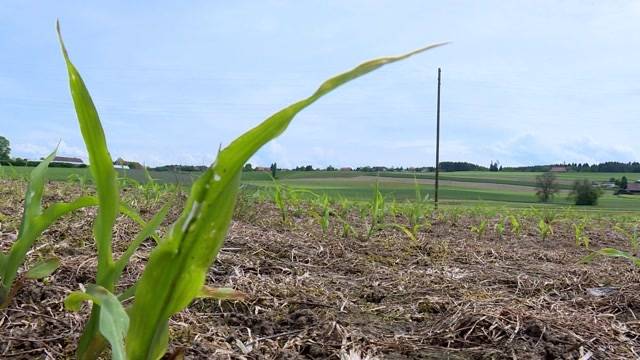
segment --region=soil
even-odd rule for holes
[[[414,242],[396,228],[378,231],[369,239],[363,236],[341,237],[336,220],[329,234],[324,236],[316,218],[303,211],[293,211],[290,223],[283,224],[277,209],[269,203],[240,203],[225,244],[209,273],[207,285],[234,288],[248,295],[244,301],[195,300],[186,310],[174,316],[170,324],[170,353],[184,352],[186,359],[479,359],[630,359],[640,357],[640,271],[623,260],[602,258],[586,265],[579,261],[590,252],[575,245],[571,224],[562,220],[554,221],[554,235],[542,241],[535,229],[535,221],[524,221],[524,231],[518,238],[508,230],[500,240],[492,229],[480,238],[470,230],[480,219],[468,213],[455,220],[436,215],[430,228],[421,231]],[[45,280],[21,280],[16,295],[7,308],[0,311],[0,359],[70,359],[90,308],[86,304],[78,314],[63,310],[65,295],[94,280],[96,260],[91,230],[95,209],[87,209],[71,214],[47,230],[28,257],[27,266],[53,253],[62,259],[62,266]],[[5,252],[15,238],[22,211],[23,182],[0,180],[0,248]],[[587,225],[592,249],[608,246],[626,248],[625,240],[613,231],[614,222],[604,217]],[[129,220],[120,218],[115,233],[114,252],[122,252],[139,228]],[[154,243],[148,240],[127,269],[122,287],[135,282]],[[79,192],[69,184],[48,184],[46,202],[72,199]],[[141,211],[149,217],[156,207]],[[353,223],[358,219],[354,210]]]

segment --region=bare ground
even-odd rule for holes
[[[245,302],[198,300],[171,320],[171,350],[184,349],[187,359],[331,359],[348,358],[349,353],[388,359],[589,359],[633,359],[640,355],[640,271],[625,262],[607,259],[584,265],[578,261],[589,252],[575,246],[569,224],[556,223],[553,237],[542,242],[528,223],[518,239],[509,234],[499,241],[492,232],[479,240],[469,229],[479,220],[469,216],[454,222],[439,218],[412,243],[399,231],[387,230],[376,233],[371,239],[323,235],[314,217],[306,215],[294,216],[291,225],[283,226],[275,209],[269,204],[255,204],[242,208],[232,226],[224,248],[209,273],[208,285],[236,288],[249,296]],[[90,227],[95,210],[79,211],[48,230],[29,257],[29,264],[50,253],[61,257],[63,266],[45,281],[23,281],[10,306],[0,312],[0,359],[42,358],[61,359],[73,357],[74,347],[90,308],[85,305],[79,314],[64,311],[62,301],[70,291],[93,281],[95,259]],[[21,214],[22,185],[0,180],[0,248],[6,250],[14,238]],[[626,246],[607,219],[589,224],[592,247]],[[122,218],[116,230],[115,250],[122,252],[138,228]],[[150,240],[127,270],[123,286],[137,279],[152,245]],[[68,185],[49,185],[47,201],[69,199],[73,191]]]

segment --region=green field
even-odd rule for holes
[[[415,199],[415,182],[417,182],[423,195],[427,194],[434,198],[434,173],[400,173],[394,172],[368,173],[352,171],[281,171],[277,173],[279,182],[292,188],[310,190],[318,194],[327,194],[334,198],[346,198],[354,200],[370,200],[376,182],[387,199],[400,201]],[[541,173],[527,172],[491,172],[469,171],[467,172],[447,172],[441,174],[439,197],[443,204],[471,205],[492,204],[497,206],[520,207],[538,204],[535,195],[535,177]],[[612,177],[619,178],[624,175],[632,182],[640,178],[640,173],[559,173],[558,178],[561,191],[549,205],[554,206],[569,206],[572,202],[567,198],[569,186],[574,180],[586,178],[595,181],[605,181]],[[640,196],[616,196],[610,191],[605,191],[596,207],[586,207],[582,209],[631,211],[640,210]],[[178,183],[188,186],[200,174],[193,172],[164,172],[150,171],[151,176],[158,181],[164,183]],[[243,176],[243,184],[254,187],[270,187],[274,185],[269,172],[245,172]],[[49,168],[48,175],[50,180],[59,181],[68,180],[71,174],[88,178],[88,169],[66,168]],[[2,167],[0,171],[0,176],[26,177],[32,168],[17,167],[13,168]],[[134,179],[141,182],[145,182],[145,173],[140,170],[119,170],[120,176]]]

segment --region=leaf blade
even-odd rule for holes
[[[60,258],[54,257],[43,261],[35,265],[25,273],[25,276],[30,279],[39,279],[44,278],[50,275],[59,268],[60,264]]]

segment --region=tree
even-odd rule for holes
[[[337,169],[330,165],[328,167],[327,165],[326,171],[336,171]]]
[[[627,180],[626,176],[622,176],[621,180],[620,181],[620,188],[622,189],[626,189],[628,184],[628,178]]]
[[[275,162],[271,164],[270,169],[271,170],[271,174],[274,179],[278,177],[276,175],[277,169],[277,162],[276,164]]]
[[[253,170],[253,168],[251,163],[248,163],[244,165],[243,170],[243,171],[248,172],[254,171]]]
[[[11,150],[10,147],[10,143],[8,139],[2,136],[0,136],[0,160],[9,160],[10,158],[10,154]]]
[[[536,177],[536,195],[541,202],[547,202],[559,191],[557,181],[555,174],[549,172],[545,172],[545,173]]]
[[[600,189],[593,186],[592,182],[587,179],[577,180],[574,182],[572,190],[569,197],[574,199],[576,205],[596,205],[598,200],[602,193]]]

